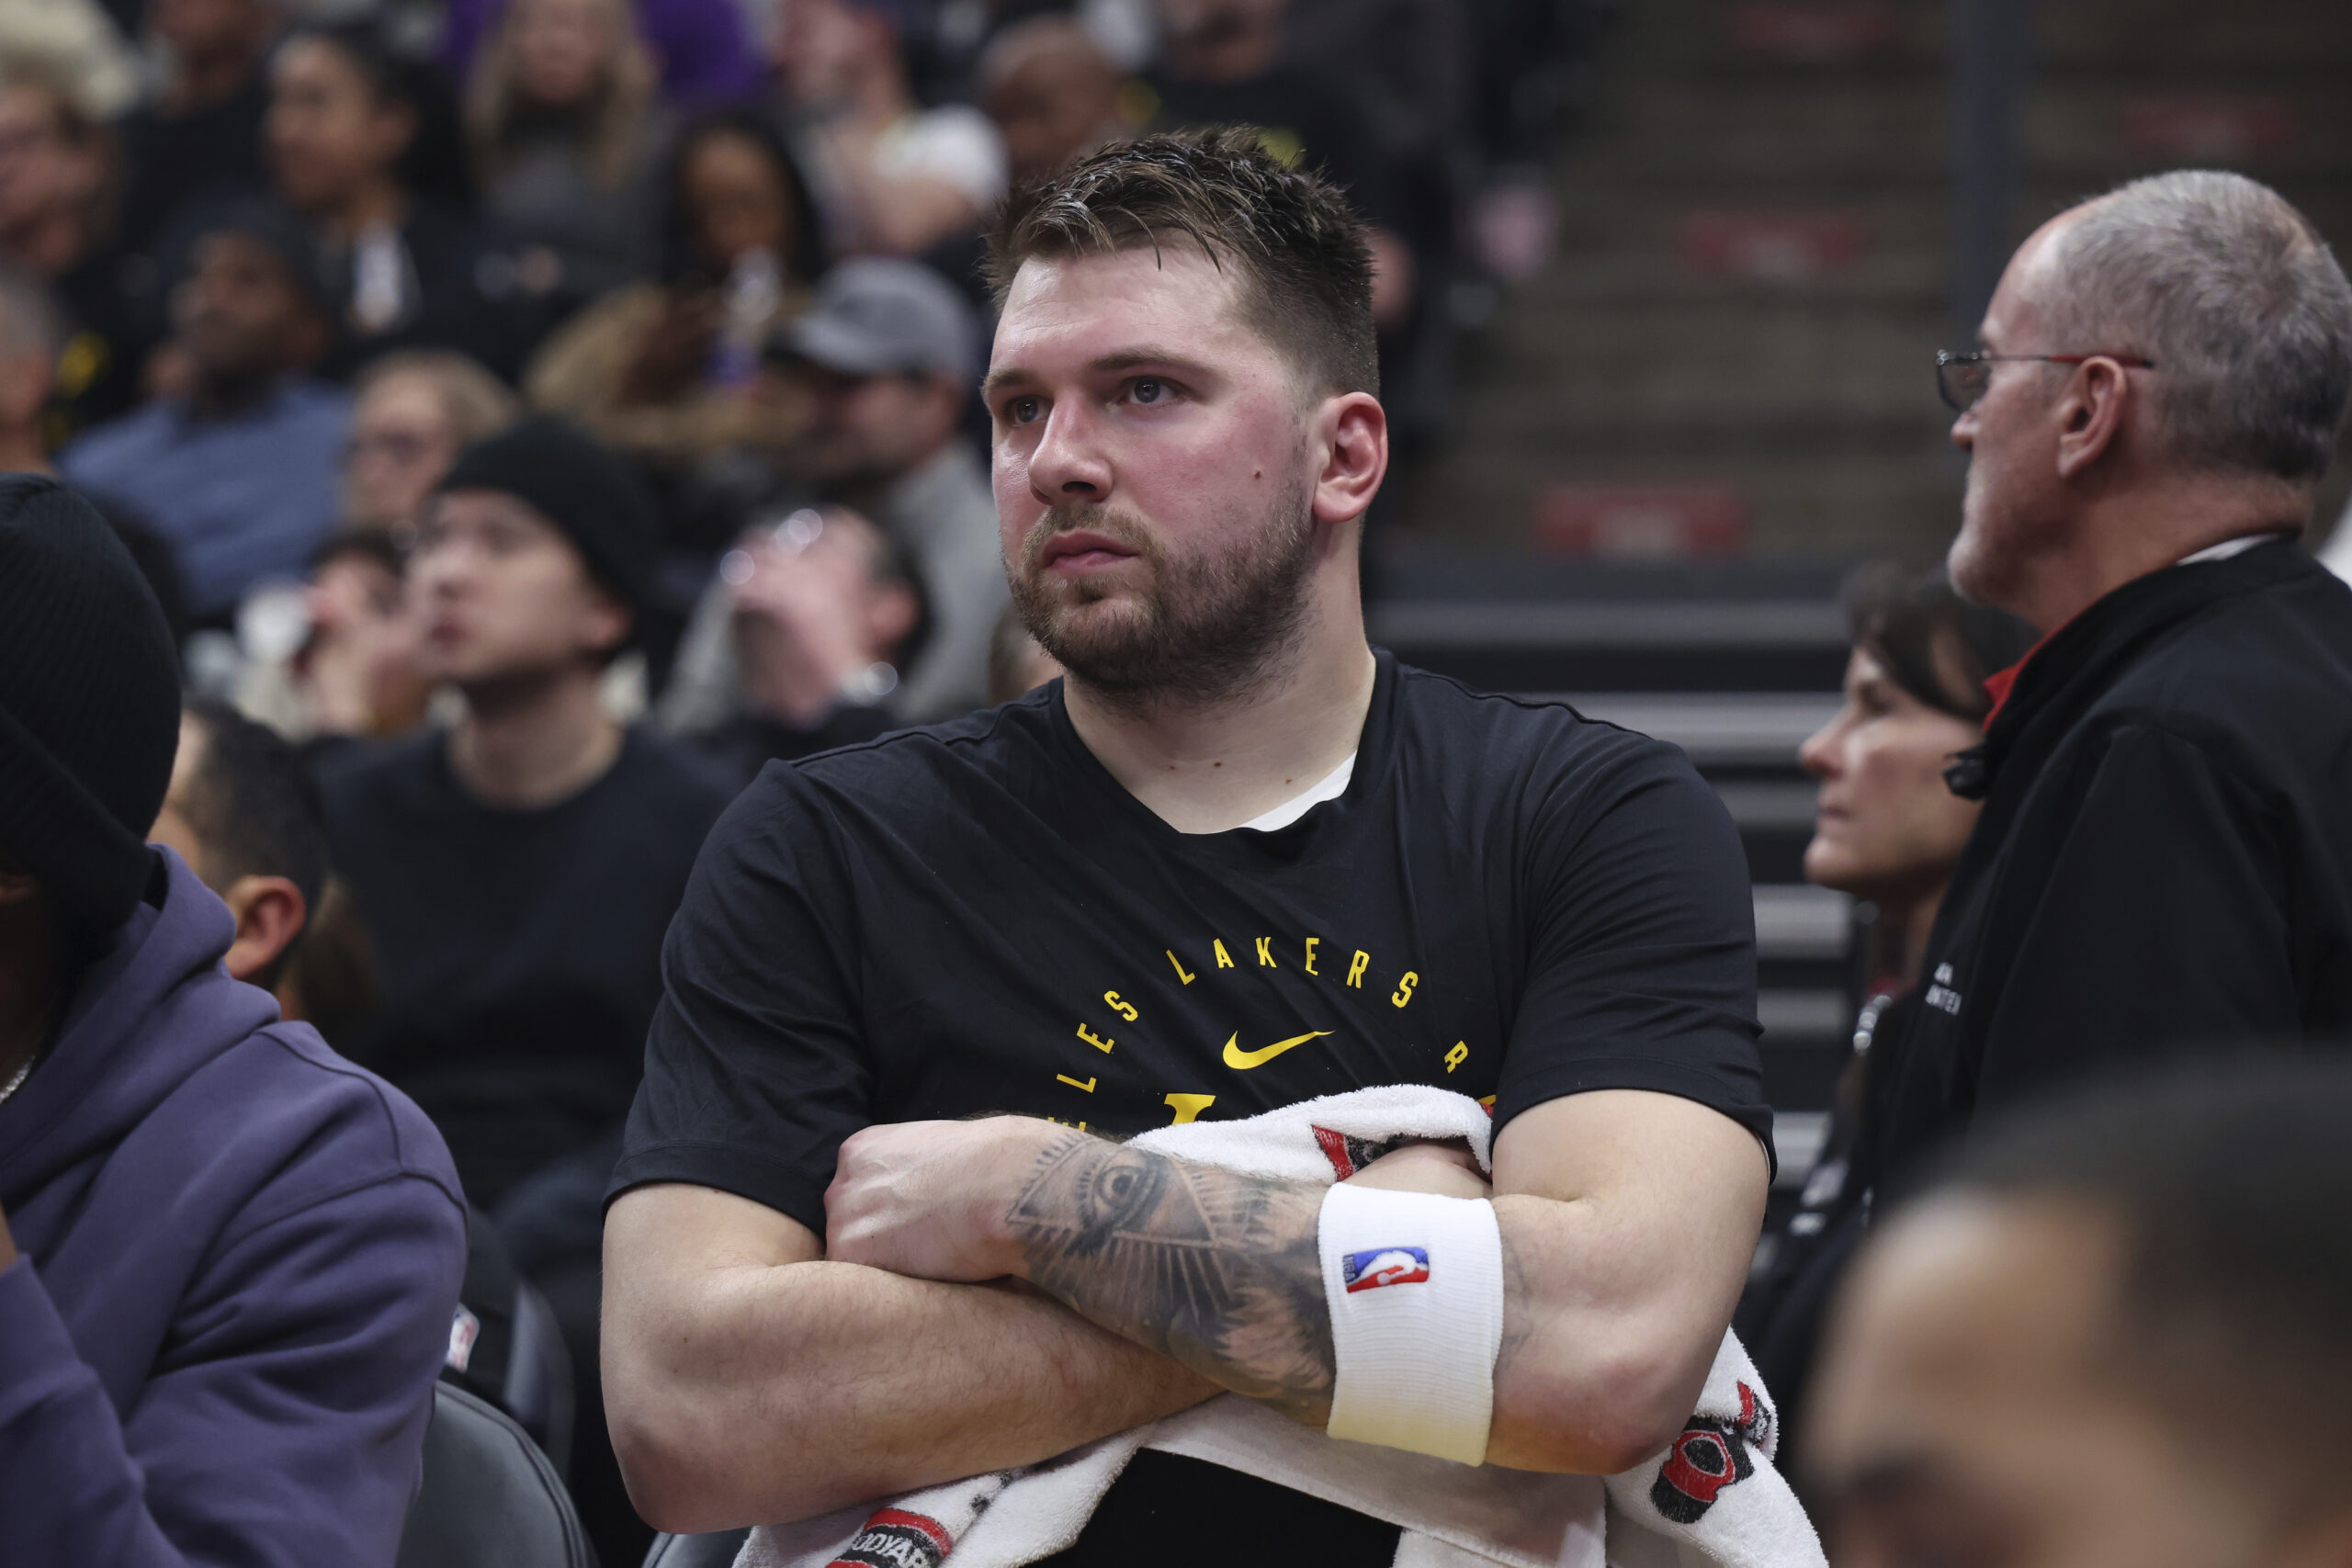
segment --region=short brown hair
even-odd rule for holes
[[[1295,363],[1312,383],[1335,391],[1378,392],[1377,348],[1371,308],[1373,261],[1364,225],[1340,189],[1311,171],[1288,167],[1269,154],[1253,130],[1221,127],[1195,133],[1155,135],[1110,145],[1012,195],[989,235],[989,279],[1001,304],[1023,262],[1159,246],[1167,235],[1187,236],[1221,271],[1229,261],[1238,268],[1243,316]]]

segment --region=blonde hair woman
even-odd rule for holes
[[[659,141],[656,103],[657,68],[639,38],[631,0],[507,0],[490,44],[476,59],[468,85],[464,120],[486,214],[519,243],[525,286],[563,307],[575,305],[626,282],[639,268],[639,197],[650,150]]]

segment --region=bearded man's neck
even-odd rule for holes
[[[1080,739],[1122,785],[1180,832],[1206,833],[1237,828],[1295,797],[1327,776],[1359,748],[1375,682],[1376,668],[1357,614],[1312,617],[1286,666],[1215,701],[1173,692],[1098,691],[1075,671],[1065,680],[1065,702]]]

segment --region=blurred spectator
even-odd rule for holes
[[[311,1023],[332,1045],[351,1039],[376,1010],[379,1000],[372,952],[346,885],[331,874],[323,886],[318,907],[307,921],[301,942],[295,946],[275,990],[284,1018]]]
[[[153,336],[144,299],[152,285],[151,276],[113,244],[116,212],[113,143],[109,131],[83,107],[62,76],[20,62],[0,68],[0,257],[48,287],[65,318],[41,439],[51,452],[89,424],[119,416],[138,400],[140,365]]]
[[[628,283],[638,270],[644,180],[655,134],[651,119],[655,66],[637,37],[629,0],[510,0],[492,40],[474,63],[466,108],[467,127],[486,215],[518,249],[516,265],[535,293],[549,298],[558,314]]]
[[[1945,890],[1978,815],[1978,803],[1953,796],[1942,775],[1953,756],[1981,742],[1990,702],[1983,679],[2022,656],[2033,641],[2031,629],[2004,613],[1966,604],[1940,571],[1919,573],[1883,562],[1856,572],[1845,592],[1853,641],[1841,708],[1801,747],[1800,761],[1821,785],[1815,834],[1804,856],[1806,880],[1867,900],[1874,913],[1864,965],[1865,999],[1838,1085],[1830,1131],[1795,1213],[1766,1236],[1736,1324],[1768,1385],[1780,1390],[1783,1432],[1799,1431],[1821,1310],[1865,1223],[1868,1210],[1846,1181],[1860,1122],[1869,1054],[1876,1038],[1899,1038],[1923,1002],[1919,964]]]
[[[745,111],[719,111],[688,124],[673,151],[663,183],[661,278],[615,291],[571,321],[542,349],[525,383],[532,404],[578,419],[614,448],[660,471],[681,472],[712,455],[744,446],[776,447],[794,429],[790,412],[756,395],[758,349],[777,322],[797,309],[824,263],[820,233],[802,175],[777,132],[764,118]]]
[[[305,745],[314,761],[338,738],[389,739],[408,733],[424,719],[428,689],[414,666],[416,626],[406,611],[401,541],[460,448],[514,423],[519,411],[513,394],[481,365],[449,350],[396,350],[370,363],[356,380],[349,431],[341,451],[342,529],[314,554],[307,582],[266,584],[241,605],[238,626],[244,663],[234,686],[237,706]]]
[[[1804,859],[1806,880],[1869,902],[1876,911],[1867,967],[1876,992],[1893,994],[1915,984],[1942,895],[1980,810],[1980,802],[1952,795],[1943,773],[1953,756],[1981,742],[1992,702],[1982,682],[2023,656],[2035,639],[2031,627],[2000,611],[1972,605],[1959,596],[1941,570],[1920,573],[1883,562],[1855,572],[1844,595],[1853,640],[1839,711],[1799,749],[1800,764],[1821,784],[1816,825]]]
[[[1283,20],[1284,59],[1348,84],[1361,101],[1374,141],[1371,152],[1395,173],[1406,170],[1414,180],[1447,181],[1446,165],[1461,159],[1469,130],[1477,6],[1458,0],[1284,0]]]
[[[420,667],[465,696],[462,720],[372,756],[333,763],[322,777],[334,859],[350,886],[378,960],[381,1010],[355,1037],[355,1051],[413,1092],[447,1137],[469,1196],[486,1211],[537,1187],[601,1193],[641,1070],[643,1041],[661,992],[660,943],[705,834],[727,802],[727,790],[652,735],[619,728],[598,699],[599,676],[631,634],[650,587],[659,539],[653,503],[633,475],[575,427],[540,416],[466,449],[422,518],[409,581],[424,629]],[[634,1562],[650,1537],[630,1514],[605,1436],[595,1374],[597,1204],[506,1228],[554,1307],[578,1376],[575,1494],[601,1559]]]
[[[1580,75],[1605,25],[1623,10],[1613,0],[1478,0],[1462,8],[1476,29],[1475,64],[1468,102],[1481,164],[1490,177],[1533,179],[1550,155],[1563,112],[1575,107],[1580,89]]]
[[[1064,673],[1061,664],[1042,648],[1018,614],[1017,606],[1009,604],[1000,617],[991,640],[988,670],[987,701],[992,706],[1023,694]]]
[[[2196,1568],[2215,1563],[2330,1566],[2352,1559],[2352,1495],[2335,1448],[2312,1429],[2352,1397],[2352,1234],[2342,1221],[2352,1194],[2343,1132],[2352,1118],[2352,1073],[2335,1053],[2246,1060],[2151,1083],[2123,1083],[1982,1136],[1932,1194],[1900,1209],[1867,1247],[1832,1320],[1805,1462],[1830,1558],[1842,1568],[1933,1563]]]
[[[786,107],[814,141],[818,186],[842,250],[912,256],[975,230],[1006,189],[1005,153],[995,126],[978,110],[959,103],[922,108],[912,96],[892,7],[876,0],[783,0],[773,38],[772,57]]]
[[[1134,130],[1119,113],[1121,73],[1080,24],[1063,16],[1033,17],[999,34],[978,58],[978,77],[982,102],[1003,140],[1012,181],[1023,185],[1049,175],[1072,159]]]
[[[415,67],[396,56],[371,25],[299,28],[280,47],[273,62],[266,143],[277,194],[312,224],[328,264],[343,343],[328,371],[339,378],[389,347],[429,344],[460,349],[504,374],[512,372],[538,321],[538,305],[509,258],[491,251],[469,219],[409,185],[403,163],[416,147],[433,96]]]
[[[1996,675],[1984,739],[1946,773],[1953,790],[1985,806],[1944,899],[1924,959],[1929,989],[1908,1028],[1872,1053],[1871,1102],[1854,1179],[1886,1201],[1930,1148],[1987,1114],[2086,1074],[2222,1040],[2352,1028],[2352,592],[2298,547],[2352,389],[2352,285],[2304,219],[2272,191],[2237,175],[2191,172],[2139,180],[2060,215],[2031,236],[2006,270],[1979,331],[1984,351],[1948,357],[1938,368],[1971,469],[1951,575],[1962,594],[2016,614],[2048,635],[2022,662]]]
[[[413,1092],[443,1129],[472,1199],[490,1209],[516,1180],[592,1139],[627,1111],[639,1071],[643,1034],[659,991],[659,942],[703,834],[725,802],[725,794],[650,736],[620,729],[596,700],[603,667],[628,638],[651,571],[656,524],[640,485],[580,432],[541,417],[466,449],[424,516],[408,575],[424,632],[418,658],[423,673],[464,694],[467,711],[457,727],[330,766],[322,778],[334,862],[351,887],[379,960],[383,1008],[354,1048]]]
[[[1345,79],[1283,59],[1285,0],[1159,0],[1162,47],[1159,66],[1146,73],[1148,129],[1158,130],[1233,124],[1258,129],[1268,152],[1288,164],[1304,159],[1346,190],[1369,225],[1375,265],[1373,314],[1385,338],[1403,328],[1413,310],[1416,279],[1414,251],[1399,231],[1399,215],[1391,185],[1378,160],[1379,144],[1363,104]]]
[[[0,0],[0,70],[16,63],[29,63],[54,74],[65,85],[72,99],[96,120],[112,121],[130,107],[141,88],[139,62],[112,17],[96,0]]]
[[[281,19],[276,0],[149,0],[145,29],[159,48],[163,72],[151,101],[132,110],[120,124],[124,161],[123,239],[127,248],[150,254],[185,206],[254,192],[266,186],[261,138],[269,97],[266,64]]]
[[[348,915],[331,906],[324,829],[317,785],[300,755],[276,732],[213,699],[194,698],[183,709],[179,746],[163,807],[148,838],[173,849],[229,908],[235,934],[221,962],[231,977],[277,993],[284,1018],[301,1019],[302,992],[291,980],[296,960],[321,934],[331,945],[343,937]],[[515,1415],[560,1467],[568,1454],[571,1390],[568,1382],[555,1403],[563,1414],[551,1423],[540,1409],[517,1407],[510,1399],[509,1354],[517,1343],[513,1319],[519,1304],[515,1269],[496,1224],[469,1208],[466,1219],[468,1258],[457,1314],[462,1335],[453,1334],[443,1375]],[[321,965],[313,964],[305,975],[314,991],[322,990]],[[568,1359],[560,1352],[551,1359],[568,1381]],[[313,912],[325,917],[323,932],[313,933]]]
[[[520,411],[514,396],[481,365],[460,355],[442,350],[403,350],[373,360],[354,381],[351,423],[342,456],[342,522],[354,529],[394,530],[410,525],[460,449],[513,424]]]
[[[289,595],[292,604],[259,613],[288,618],[290,631],[270,626],[260,637],[281,638],[294,646],[250,646],[234,691],[237,706],[298,743],[314,762],[337,750],[336,741],[396,739],[416,729],[426,718],[430,687],[417,667],[418,620],[410,608],[399,545],[388,530],[361,529],[336,533],[317,551],[307,583],[264,591]],[[241,631],[253,629],[259,595],[247,601],[240,616]]]
[[[958,433],[958,418],[975,376],[977,322],[960,296],[939,276],[915,262],[859,257],[836,265],[808,310],[778,337],[769,374],[791,385],[808,406],[808,430],[790,456],[793,475],[878,525],[915,563],[932,617],[932,633],[886,704],[900,720],[919,723],[956,716],[982,704],[990,631],[1008,599],[993,500],[983,462]],[[705,731],[721,727],[737,712],[743,690],[729,641],[716,631],[728,618],[729,590],[722,581],[707,591],[662,707],[665,724],[679,731]]]
[[[641,0],[636,18],[640,36],[661,72],[661,90],[670,103],[690,108],[741,101],[756,96],[763,73],[740,0]],[[477,49],[495,27],[507,0],[449,0],[444,22],[442,61],[454,79],[467,79]]]
[[[315,254],[297,223],[275,209],[246,205],[212,214],[198,226],[183,276],[172,292],[174,321],[193,374],[188,389],[88,433],[60,455],[60,469],[74,485],[131,505],[173,547],[187,581],[190,614],[198,621],[222,619],[250,587],[271,575],[297,575],[335,517],[335,463],[350,412],[345,393],[309,378],[331,339],[330,301],[319,292]]]
[[[315,783],[294,750],[274,731],[213,699],[190,698],[184,704],[178,749],[162,808],[147,837],[174,850],[227,907],[235,931],[222,961],[231,977],[273,990],[310,916],[321,901],[327,874],[327,852]]]
[[[741,705],[731,720],[692,740],[746,783],[769,760],[793,760],[881,735],[899,725],[878,704],[898,683],[898,667],[920,656],[929,623],[921,581],[901,551],[873,524],[847,508],[798,509],[773,526],[752,530],[721,561],[719,604],[741,684]]]
[[[806,389],[809,428],[797,454],[798,472],[882,526],[912,558],[922,578],[933,620],[933,636],[890,701],[896,713],[917,723],[952,716],[982,704],[989,635],[1009,597],[986,463],[957,433],[959,417],[975,383],[978,325],[960,297],[936,274],[912,262],[871,258],[843,263],[826,279],[810,309],[780,337],[778,370]]]
[[[167,630],[131,562],[87,504],[51,480],[14,475],[0,489],[0,1522],[10,1563],[390,1563],[418,1483],[432,1382],[445,1356],[466,1249],[462,1199],[441,1140],[406,1098],[334,1055],[221,966],[237,933],[220,902],[172,852],[143,841],[165,797],[180,729],[178,683]]]
[[[0,471],[52,473],[42,416],[50,400],[62,339],[60,321],[45,289],[35,280],[13,267],[0,266]]]

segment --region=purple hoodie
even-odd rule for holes
[[[0,1111],[0,1202],[21,1258],[0,1275],[0,1560],[13,1565],[389,1565],[418,1478],[432,1383],[446,1354],[467,1248],[458,1183],[438,1134],[408,1099],[331,1053],[308,1025],[280,1023],[269,994],[230,979],[220,963],[233,935],[229,912],[172,852],[158,849],[169,876],[162,908],[143,903],[80,983],[50,1055]]]

